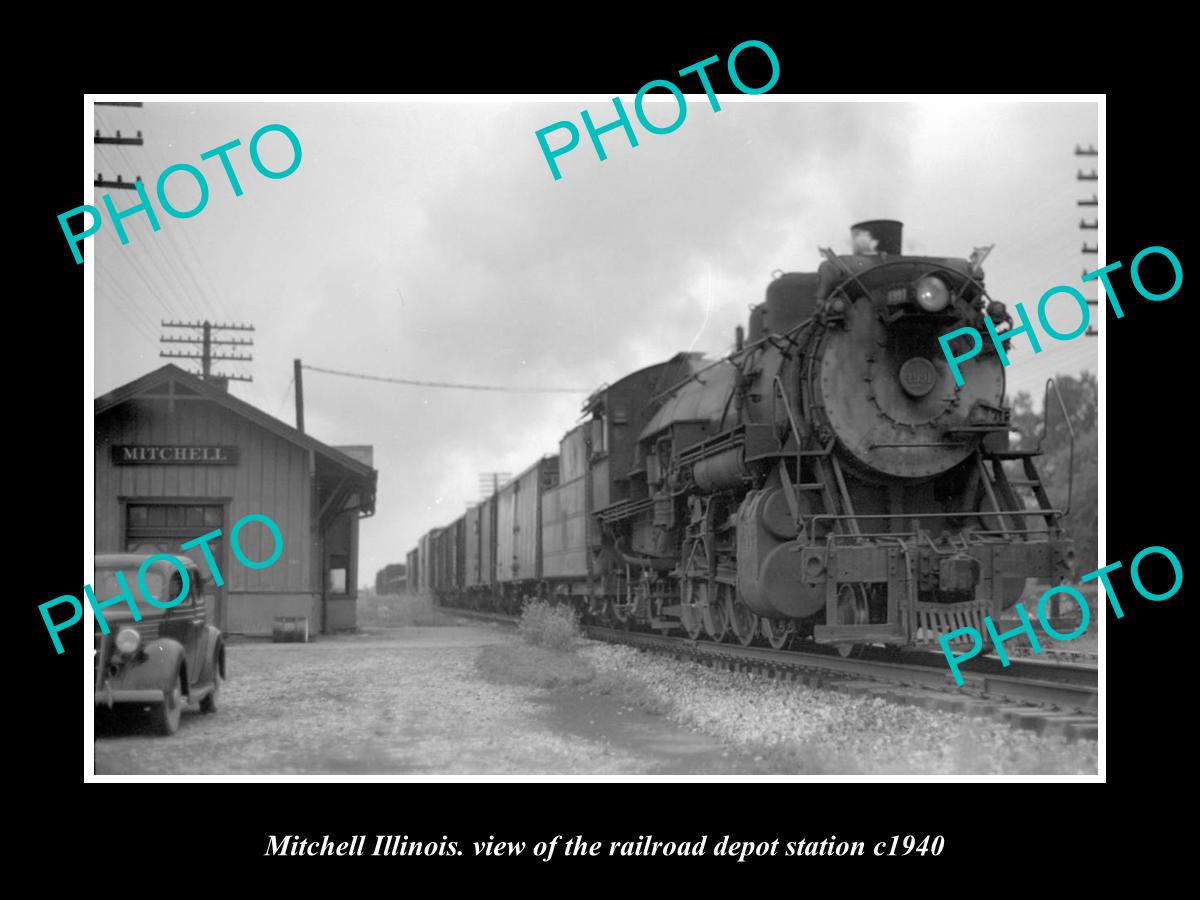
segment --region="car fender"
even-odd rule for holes
[[[116,674],[108,676],[108,684],[115,690],[135,690],[156,689],[168,692],[173,688],[173,679],[177,671],[182,672],[183,692],[188,694],[188,683],[183,645],[171,638],[158,638],[139,649],[135,656],[124,664]]]

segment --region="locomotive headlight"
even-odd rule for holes
[[[140,643],[140,635],[137,630],[130,628],[122,628],[118,633],[115,641],[116,649],[123,654],[130,654],[137,650]]]
[[[936,276],[926,276],[917,283],[915,295],[917,303],[925,310],[929,312],[937,312],[945,309],[949,302],[949,291],[946,283]]]

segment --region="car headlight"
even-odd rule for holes
[[[945,309],[949,302],[949,291],[946,283],[936,276],[925,276],[916,284],[916,302],[925,310],[931,312],[937,312]]]
[[[130,628],[123,628],[118,631],[115,642],[116,649],[123,654],[131,654],[137,650],[140,644],[140,635],[137,630]]]

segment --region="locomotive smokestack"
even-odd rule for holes
[[[855,254],[868,255],[878,254],[901,255],[903,223],[895,220],[867,220],[851,226],[851,238]]]

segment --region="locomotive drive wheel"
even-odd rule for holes
[[[611,602],[612,611],[616,623],[622,628],[626,630],[630,629],[634,621],[635,607],[635,602],[622,598],[614,598]]]
[[[699,587],[702,583],[692,579],[685,579],[680,606],[680,618],[681,626],[690,640],[697,640],[703,632],[703,622],[698,601],[702,595],[698,594]]]
[[[725,639],[729,631],[729,620],[726,605],[719,600],[720,593],[716,603],[709,597],[708,584],[703,582],[700,586],[703,590],[702,595],[705,601],[702,607],[702,619],[706,633],[710,639],[719,642]],[[718,592],[724,586],[718,585]]]
[[[611,597],[607,597],[603,599],[601,608],[598,615],[600,623],[606,627],[614,627],[616,620],[613,610],[613,601]]]
[[[866,592],[862,585],[854,584],[842,584],[838,594],[838,625],[862,625],[869,624],[870,618]],[[836,645],[839,654],[843,657],[860,657],[867,645],[845,642]]]
[[[759,630],[759,618],[737,597],[735,588],[731,585],[720,585],[720,589],[724,597],[727,615],[732,631],[742,646],[750,646]]]
[[[793,621],[786,619],[772,619],[765,617],[760,617],[760,623],[762,634],[772,648],[778,650],[784,649],[789,643],[795,631],[795,625]]]
[[[604,597],[594,596],[587,601],[587,616],[586,621],[591,624],[596,624],[601,625],[605,623],[607,614],[607,603]]]

